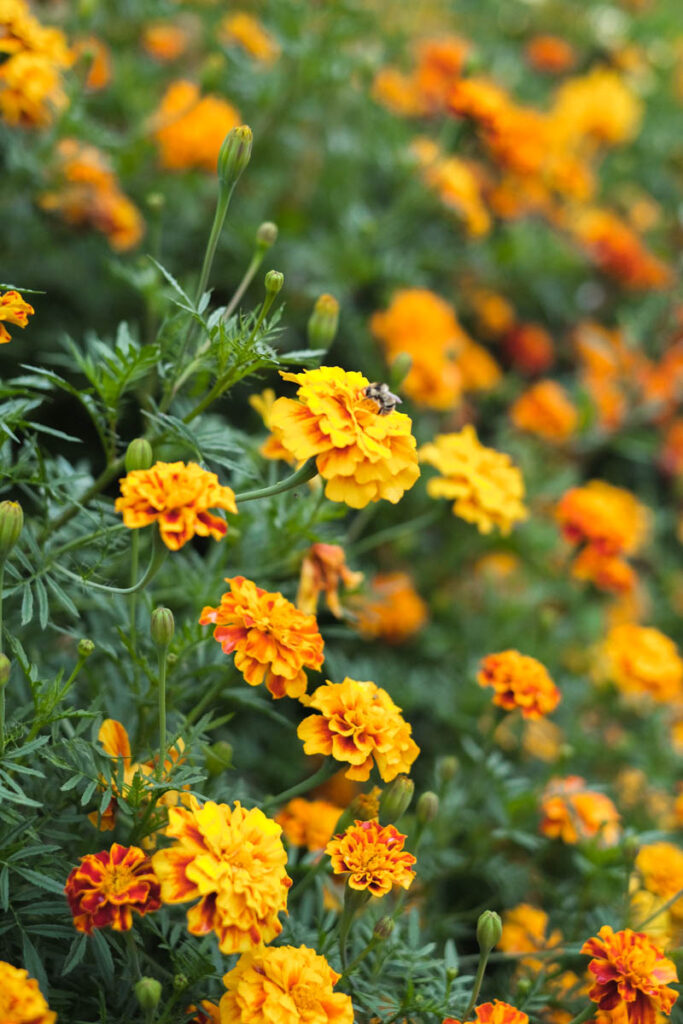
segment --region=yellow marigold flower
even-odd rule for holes
[[[593,480],[582,486],[573,488],[563,495],[556,509],[556,518],[565,537],[573,543],[589,543],[604,555],[633,554],[638,551],[647,536],[649,524],[649,511],[628,491],[599,480]]]
[[[442,475],[428,481],[427,490],[430,497],[454,499],[453,511],[456,516],[476,524],[481,533],[490,533],[496,526],[506,536],[515,524],[527,518],[528,512],[523,503],[524,483],[520,470],[513,464],[509,456],[481,445],[473,425],[467,424],[460,432],[436,436],[433,443],[422,446],[419,459],[436,467]]]
[[[289,801],[275,816],[275,821],[281,826],[286,839],[291,845],[305,846],[311,851],[322,850],[334,833],[335,827],[342,813],[341,807],[324,800],[308,800],[298,797]]]
[[[271,431],[271,413],[276,400],[276,395],[274,389],[268,388],[259,393],[249,396],[249,404],[261,417],[266,428]],[[260,448],[260,453],[266,458],[273,460],[282,460],[294,465],[295,460],[284,446],[272,433]]]
[[[341,976],[332,969],[323,956],[303,946],[261,947],[243,954],[233,969],[224,976],[223,980],[227,990],[220,1001],[220,1024],[353,1024],[354,1012],[350,996],[333,992],[333,987]]]
[[[235,665],[249,685],[255,686],[265,682],[268,690],[276,700],[285,696],[299,698],[306,692],[307,684],[306,668],[319,670],[323,662],[323,640],[318,630],[315,617],[301,612],[279,592],[266,592],[244,576],[225,579],[230,585],[230,591],[223,594],[219,607],[204,606],[199,620],[202,625],[214,623],[216,627],[213,634],[227,655],[236,650]]]
[[[562,932],[556,929],[549,932],[549,918],[547,913],[538,907],[526,903],[522,903],[503,912],[502,919],[503,924],[502,935],[497,948],[507,954],[532,953],[561,946],[563,939]],[[548,966],[548,960],[531,955],[520,959],[520,965],[531,971],[540,971]]]
[[[588,966],[596,981],[588,996],[604,1011],[619,1010],[629,1024],[655,1024],[658,1011],[669,1015],[679,994],[667,983],[679,981],[675,966],[646,935],[626,929],[615,933],[610,926],[602,926],[597,936],[585,942],[580,952],[593,957]]]
[[[115,501],[115,510],[122,513],[124,524],[131,529],[139,529],[157,521],[162,539],[169,549],[178,550],[194,536],[212,537],[216,540],[222,539],[228,530],[224,519],[210,514],[209,508],[222,508],[236,515],[237,509],[232,488],[220,485],[217,475],[203,469],[195,463],[172,463],[158,462],[148,470],[133,470],[120,480],[121,496]]]
[[[510,417],[513,423],[518,429],[532,433],[553,443],[562,443],[569,439],[576,431],[578,420],[577,410],[570,400],[565,390],[553,380],[544,380],[536,383],[529,388],[515,401],[510,410]]]
[[[384,499],[397,504],[405,491],[411,488],[419,476],[415,440],[411,432],[412,423],[408,416],[395,410],[381,416],[377,401],[364,395],[370,383],[361,373],[334,367],[321,368],[294,374],[280,372],[283,379],[299,384],[297,399],[281,398],[276,401],[271,412],[271,425],[276,437],[296,460],[306,460],[315,457],[318,471],[326,481],[325,495],[328,499],[345,503],[353,508],[364,508],[369,502]]]
[[[10,290],[0,294],[0,345],[12,341],[10,334],[4,326],[3,321],[25,328],[28,323],[28,316],[35,312],[32,306],[24,300],[20,293],[14,290]]]
[[[154,22],[145,26],[142,35],[142,46],[146,53],[156,60],[162,63],[171,62],[183,54],[187,48],[189,39],[186,31],[181,26],[168,22]]]
[[[341,546],[315,542],[303,558],[296,602],[297,607],[306,614],[316,614],[319,594],[324,592],[327,606],[335,618],[343,618],[343,613],[338,593],[340,584],[349,590],[358,587],[364,578],[362,573],[351,571],[346,564],[346,558],[344,550]]]
[[[129,931],[133,924],[132,911],[142,915],[161,908],[160,887],[151,862],[143,850],[135,846],[127,847],[114,843],[110,849],[80,858],[80,864],[71,871],[66,882],[65,891],[76,929],[87,934],[92,934],[93,930],[110,926],[117,931]]]
[[[559,88],[555,98],[553,116],[566,132],[574,136],[587,136],[595,142],[612,145],[628,141],[637,135],[644,109],[640,101],[627,85],[623,77],[613,70],[602,67],[592,68],[586,75],[567,80]]]
[[[494,1003],[481,1004],[474,1009],[476,1024],[529,1024],[529,1018],[527,1014],[506,1003],[495,999]],[[463,1023],[453,1018],[445,1018],[442,1024],[461,1024]]]
[[[56,113],[68,104],[62,81],[62,73],[73,61],[64,33],[55,28],[45,28],[32,15],[24,0],[4,0],[0,12],[0,52],[5,58],[0,66],[0,115],[8,124],[35,127],[44,127],[51,123]]]
[[[35,979],[29,978],[27,971],[0,960],[0,1020],[9,1024],[55,1024],[58,1015],[49,1009],[47,1002],[40,991],[38,983]]]
[[[223,19],[219,27],[219,38],[226,43],[239,45],[252,57],[260,63],[271,64],[276,60],[280,52],[280,47],[273,37],[264,27],[259,20],[243,11],[236,11]]]
[[[199,87],[192,82],[180,80],[170,84],[165,93],[153,121],[153,134],[159,148],[159,156],[162,167],[168,170],[182,170],[197,168],[212,173],[216,173],[218,155],[222,144],[229,131],[241,123],[240,115],[234,106],[219,97],[210,95],[201,98]]]
[[[341,834],[335,835],[325,848],[325,852],[331,859],[333,874],[348,874],[347,882],[350,888],[361,891],[368,890],[371,895],[379,897],[389,894],[394,884],[408,890],[415,876],[412,866],[417,858],[403,849],[407,836],[399,833],[394,825],[381,826],[377,820],[365,821],[356,821]]]
[[[214,930],[218,938],[220,951],[226,954],[240,952],[275,938],[283,928],[277,914],[286,911],[287,895],[292,880],[286,874],[287,855],[281,840],[281,827],[258,809],[245,810],[237,800],[233,807],[209,801],[202,806],[195,800],[191,808],[170,808],[166,835],[176,840],[173,846],[157,852],[153,857],[154,869],[160,881],[163,903],[182,903],[202,897],[187,913],[188,929],[193,935],[204,935]]]
[[[616,845],[620,836],[620,815],[610,798],[599,792],[586,788],[585,780],[578,776],[569,776],[563,779],[553,779],[545,789],[541,803],[542,820],[540,827],[541,832],[550,838],[560,838],[564,843],[575,844],[586,839],[597,838],[601,846],[607,847]]]
[[[357,627],[362,634],[369,638],[379,638],[390,644],[401,644],[418,633],[427,620],[428,614],[428,606],[416,590],[409,574],[399,571],[393,573],[377,574],[371,581],[369,595],[358,598],[354,605],[354,610],[357,616]]]
[[[669,842],[659,842],[642,846],[639,851],[635,863],[636,870],[641,876],[643,886],[665,903],[683,889],[683,849]],[[683,897],[670,908],[676,917],[683,917]]]
[[[640,626],[634,623],[623,623],[610,628],[602,649],[603,666],[605,675],[614,682],[621,692],[628,695],[647,696],[660,703],[669,703],[683,696],[683,661],[673,640],[655,628]]]
[[[362,682],[347,678],[340,684],[328,682],[313,693],[308,706],[322,713],[308,716],[298,726],[298,737],[304,741],[304,753],[331,755],[338,761],[350,763],[346,774],[347,778],[365,782],[369,777],[374,759],[382,779],[387,782],[402,773],[409,773],[410,767],[419,754],[419,749],[411,736],[411,726],[401,717],[401,708],[394,704],[387,692],[372,682]]]
[[[523,655],[515,650],[508,650],[489,655],[482,660],[477,680],[481,687],[493,686],[495,692],[492,703],[507,710],[520,709],[523,717],[529,719],[538,719],[554,710],[561,699],[561,693],[542,664],[535,658]]]

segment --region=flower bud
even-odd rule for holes
[[[4,562],[19,539],[23,525],[23,511],[19,502],[3,501],[0,504],[0,565]]]
[[[4,654],[0,654],[0,689],[5,687],[8,683],[11,669],[11,663],[8,657]]]
[[[161,997],[162,987],[159,981],[153,978],[144,976],[136,984],[134,988],[135,994],[141,1009],[145,1011],[150,1011],[156,1009]]]
[[[166,201],[165,195],[162,192],[154,191],[147,194],[145,198],[146,205],[150,211],[157,212],[164,208]]]
[[[80,638],[77,649],[79,657],[84,660],[88,658],[95,650],[95,644],[90,638]]]
[[[480,950],[483,955],[487,955],[498,943],[502,935],[502,922],[500,916],[494,911],[486,910],[480,916],[477,923],[476,935]]]
[[[417,802],[416,810],[416,814],[418,822],[423,825],[429,824],[436,818],[439,808],[439,798],[433,791],[427,791],[421,794]]]
[[[339,317],[339,303],[331,294],[323,294],[317,300],[307,326],[307,334],[310,347],[327,349],[332,344],[337,332]]]
[[[459,969],[456,967],[450,967],[446,969],[446,976],[447,982],[450,986],[456,980],[459,974]]]
[[[151,619],[151,634],[154,644],[161,649],[168,647],[173,639],[174,633],[174,619],[173,614],[170,609],[163,607],[158,607],[152,612]]]
[[[205,765],[210,775],[215,776],[233,767],[232,759],[233,753],[232,745],[226,741],[219,741],[205,749]]]
[[[398,775],[384,790],[380,799],[379,817],[380,823],[384,825],[398,821],[405,812],[410,804],[414,791],[414,782],[406,775]]]
[[[395,927],[395,921],[390,917],[384,916],[377,921],[373,930],[373,936],[378,939],[385,940],[389,938],[393,932]]]
[[[147,470],[152,466],[154,457],[152,448],[148,440],[144,438],[135,438],[128,446],[125,456],[125,466],[126,472],[130,472],[138,470]]]
[[[262,250],[267,250],[276,242],[278,235],[278,229],[276,224],[267,220],[260,225],[256,233],[256,243],[258,248]]]
[[[410,371],[412,366],[412,358],[407,352],[401,352],[393,361],[390,368],[389,379],[390,389],[399,389]]]
[[[217,171],[219,180],[222,186],[232,188],[236,183],[250,161],[253,139],[252,129],[248,126],[242,125],[234,128],[227,134],[223,142],[218,156]]]
[[[182,973],[179,973],[173,976],[173,986],[176,991],[181,991],[185,989],[189,986],[189,980],[186,975]]]
[[[458,772],[460,766],[457,758],[451,755],[441,758],[437,766],[438,777],[440,782],[446,783],[452,780]]]
[[[284,281],[284,276],[281,272],[274,270],[269,270],[265,276],[265,286],[266,292],[276,296],[283,287]]]

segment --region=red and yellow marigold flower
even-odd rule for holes
[[[585,780],[578,776],[569,776],[563,779],[552,779],[543,793],[541,804],[542,819],[540,826],[541,833],[550,838],[558,838],[568,844],[575,844],[584,840],[596,838],[601,846],[608,847],[616,845],[620,837],[620,816],[612,800],[604,794],[587,788]]]
[[[561,693],[542,664],[537,659],[522,654],[515,650],[507,650],[502,652],[491,654],[482,660],[477,680],[481,687],[494,687],[493,703],[509,711],[519,708],[524,718],[531,719],[539,719],[553,711],[557,706],[561,698]]]
[[[2,321],[24,328],[28,325],[28,316],[35,312],[32,306],[24,300],[20,293],[14,290],[10,290],[0,294],[0,344],[5,344],[12,340]]]
[[[496,947],[505,953],[511,954],[530,953],[528,957],[521,958],[519,962],[521,966],[531,971],[540,971],[549,965],[547,960],[533,955],[539,951],[561,946],[563,940],[561,932],[556,929],[549,931],[549,918],[547,913],[538,907],[526,903],[522,903],[503,912],[502,919],[503,925],[501,939]]]
[[[396,504],[419,477],[415,440],[411,432],[412,424],[408,416],[395,410],[381,416],[378,403],[364,394],[371,381],[360,373],[335,367],[321,367],[296,374],[280,373],[284,379],[298,384],[297,399],[281,398],[276,401],[271,412],[271,427],[276,437],[296,460],[315,458],[318,471],[326,482],[325,493],[329,500],[343,502],[354,508],[364,508],[369,502],[384,499]]]
[[[237,514],[234,493],[230,487],[220,485],[217,475],[203,469],[195,463],[172,463],[158,462],[148,470],[133,470],[120,480],[121,496],[115,502],[115,510],[122,513],[124,524],[131,529],[139,529],[157,521],[162,540],[170,550],[178,550],[196,535],[221,540],[227,532],[227,524],[223,519],[209,513],[210,508],[219,508]]]
[[[437,435],[433,442],[425,445],[420,450],[420,460],[436,467],[441,475],[430,479],[427,485],[428,494],[434,498],[454,499],[453,511],[455,515],[477,525],[480,533],[489,533],[496,527],[504,534],[508,534],[516,523],[527,518],[528,512],[524,504],[524,483],[521,473],[508,455],[482,445],[473,426],[469,423],[458,433]]]
[[[225,579],[230,585],[230,591],[223,594],[219,607],[204,606],[199,620],[202,625],[215,624],[214,637],[227,655],[235,652],[235,665],[249,685],[256,686],[264,682],[272,696],[279,699],[285,696],[299,698],[306,692],[307,684],[306,668],[319,670],[323,662],[323,640],[318,630],[315,616],[302,613],[279,592],[267,592],[243,576]]]
[[[39,988],[38,981],[29,977],[27,971],[0,960],[0,1021],[10,1024],[55,1024],[58,1015],[49,1009],[48,1005]]]
[[[347,589],[356,589],[364,578],[362,572],[353,572],[347,567],[345,552],[341,546],[319,542],[312,545],[305,555],[302,564],[296,602],[297,607],[306,614],[315,614],[317,610],[319,594],[324,593],[327,606],[331,613],[337,618],[343,618],[343,610],[340,602],[339,591],[340,583]]]
[[[333,987],[341,976],[332,969],[323,956],[302,945],[298,948],[290,946],[262,947],[244,953],[233,969],[224,976],[223,980],[227,990],[220,1002],[220,1024],[353,1024],[354,1012],[349,995],[334,992]]]
[[[309,715],[298,726],[298,737],[303,740],[305,753],[331,755],[338,761],[347,762],[350,766],[346,773],[347,778],[365,782],[369,777],[374,759],[382,779],[388,782],[401,773],[409,773],[412,764],[419,754],[419,749],[411,736],[411,726],[401,717],[401,710],[391,699],[387,692],[372,682],[357,681],[346,677],[342,683],[329,682],[315,690],[308,705],[321,713]]]
[[[591,480],[587,484],[571,489],[564,494],[557,506],[556,518],[565,537],[573,543],[587,543],[594,546],[604,555],[634,554],[641,546],[647,536],[649,523],[649,512],[630,492],[601,480]]]
[[[225,43],[238,45],[255,60],[266,65],[274,62],[280,54],[280,47],[274,38],[264,27],[258,19],[244,11],[236,11],[224,17],[219,26],[219,39]]]
[[[219,152],[226,135],[241,123],[240,115],[232,105],[218,96],[208,95],[202,97],[198,86],[190,81],[180,80],[170,83],[153,118],[152,131],[158,147],[161,166],[166,170],[179,171],[195,168],[215,174]]]
[[[82,857],[79,865],[72,870],[65,885],[65,891],[76,929],[90,935],[92,930],[109,926],[116,931],[128,931],[132,926],[132,911],[142,915],[159,909],[161,905],[160,885],[150,860],[144,851],[135,846],[127,847],[114,843],[110,849]]]
[[[279,824],[288,843],[297,846],[305,846],[311,851],[322,850],[333,835],[335,827],[342,813],[342,808],[326,800],[309,800],[298,797],[289,801],[275,816],[275,821]]]
[[[514,426],[521,430],[534,434],[550,442],[560,444],[572,437],[576,431],[578,420],[577,410],[562,387],[553,380],[544,380],[536,383],[519,396],[510,409],[510,417]]]
[[[246,810],[236,800],[234,807],[209,801],[202,806],[195,800],[190,808],[170,808],[166,835],[176,841],[171,847],[157,852],[153,858],[154,869],[160,881],[163,902],[172,904],[200,900],[187,912],[188,930],[196,936],[215,931],[221,952],[228,954],[244,951],[256,945],[269,942],[281,933],[282,927],[278,914],[286,911],[287,895],[292,880],[286,874],[287,854],[282,843],[280,826],[257,808]]]
[[[645,934],[626,929],[615,933],[610,926],[602,926],[597,936],[585,942],[581,952],[593,957],[588,966],[596,981],[588,995],[602,1011],[618,1011],[629,1024],[655,1024],[658,1012],[669,1015],[679,994],[668,984],[679,981],[675,966]]]
[[[610,629],[602,647],[602,669],[607,678],[613,681],[619,690],[626,695],[647,696],[658,703],[669,703],[683,697],[683,661],[673,640],[655,628],[642,626],[632,623],[623,623],[614,626]]]
[[[363,821],[357,820],[342,833],[334,836],[326,846],[325,852],[331,859],[333,874],[348,874],[347,883],[350,888],[361,891],[366,890],[372,895],[378,897],[386,895],[396,885],[408,890],[415,876],[412,866],[417,859],[403,848],[407,836],[400,833],[393,825],[381,826],[377,820]]]
[[[368,594],[358,598],[354,603],[354,610],[357,617],[357,627],[362,634],[369,638],[378,638],[390,644],[401,644],[417,634],[426,622],[428,615],[428,606],[418,593],[409,574],[401,571],[390,573],[376,574],[371,581]]]
[[[494,1002],[482,1004],[476,1007],[474,1012],[476,1024],[530,1024],[528,1015],[509,1004],[495,999]],[[463,1023],[453,1018],[445,1018],[442,1024],[461,1024]]]

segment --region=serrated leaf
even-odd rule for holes
[[[12,865],[13,871],[40,888],[57,895],[63,895],[64,891],[64,885],[63,881],[58,881],[38,871],[21,866]]]
[[[28,972],[32,976],[38,981],[40,989],[43,993],[48,991],[48,981],[46,973],[39,955],[35,947],[26,933],[27,932],[23,932],[22,937],[23,954],[22,961],[22,965]]]

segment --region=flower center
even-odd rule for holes
[[[299,1011],[314,1009],[318,1002],[316,994],[316,989],[310,985],[298,985],[291,990],[290,994],[296,1006]]]
[[[106,895],[119,896],[131,887],[136,881],[135,875],[131,869],[127,867],[115,866],[110,869],[105,878],[101,887],[101,891]]]

